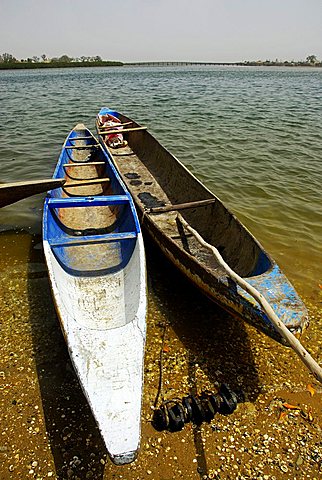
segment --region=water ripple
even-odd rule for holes
[[[210,67],[122,68],[75,69],[38,71],[0,71],[0,135],[1,181],[18,180],[51,176],[62,144],[67,134],[76,123],[84,122],[94,131],[94,117],[101,106],[108,105],[127,114],[143,124],[199,178],[227,204],[274,255],[292,279],[299,283],[303,292],[312,291],[322,280],[321,268],[322,262],[322,196],[321,192],[322,178],[321,160],[322,156],[322,71],[314,69],[216,68]],[[24,226],[28,223],[40,231],[42,196],[27,200],[1,211],[1,222]]]

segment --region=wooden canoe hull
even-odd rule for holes
[[[55,306],[73,365],[106,445],[108,453],[114,463],[121,464],[132,462],[136,457],[140,442],[144,354],[146,330],[146,277],[144,248],[142,235],[132,200],[105,152],[99,146],[90,160],[85,160],[86,155],[69,151],[66,147],[77,144],[83,145],[83,140],[69,141],[70,136],[91,137],[88,129],[78,127],[67,137],[53,177],[60,177],[63,170],[72,170],[71,176],[81,182],[78,191],[70,193],[68,187],[50,192],[45,202],[43,226],[44,250]],[[87,181],[96,174],[103,180],[98,189],[96,184]],[[96,141],[86,139],[86,143]],[[111,181],[105,182],[107,176]]]
[[[216,246],[228,264],[241,276],[259,290],[270,303],[284,324],[294,332],[300,333],[308,324],[308,314],[305,306],[293,287],[272,258],[241,222],[227,209],[228,208],[146,130],[124,133],[128,145],[122,149],[110,149],[105,145],[103,136],[98,135],[102,145],[111,155],[134,200],[142,224],[168,258],[199,288],[210,298],[227,310],[249,322],[278,340],[282,340],[265,314],[252,298],[228,279],[227,275],[200,246],[195,243],[178,224],[176,212],[150,214],[148,209],[165,205],[215,199],[213,204],[187,210],[182,214],[187,222],[203,236],[207,242]],[[123,123],[132,120],[115,112]],[[139,126],[136,122],[132,122],[133,127]]]

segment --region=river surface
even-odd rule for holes
[[[151,243],[146,241],[149,297],[141,444],[138,460],[127,467],[115,467],[108,461],[104,444],[72,367],[56,316],[41,248],[42,194],[0,209],[0,414],[1,418],[0,479],[8,480],[20,478],[87,479],[147,479],[166,480],[219,478],[257,478],[261,477],[282,478],[319,478],[321,463],[321,391],[296,355],[246,324],[226,314],[203,296],[166,262]],[[276,259],[306,303],[311,323],[301,341],[321,364],[322,246],[322,69],[186,67],[97,68],[20,71],[0,71],[0,183],[51,177],[65,138],[76,123],[83,122],[94,131],[94,118],[101,106],[109,106],[126,114],[144,125],[231,209]],[[189,423],[180,433],[158,432],[151,425],[152,410],[161,384],[165,400],[205,391],[215,391],[222,381],[243,391],[246,399],[230,417],[216,415],[213,424],[194,428]],[[282,423],[281,399],[312,413],[313,421],[292,414]],[[312,399],[305,386],[313,382],[317,391]]]
[[[232,210],[275,258],[301,294],[319,298],[319,286],[322,282],[322,69],[291,68],[203,67],[133,67],[0,71],[0,182],[51,177],[64,139],[76,123],[83,122],[94,131],[94,118],[101,106],[109,106],[126,114],[138,122],[148,126],[151,133],[174,154]],[[32,234],[40,234],[43,194],[2,209],[0,219],[3,240],[14,229],[22,229]]]

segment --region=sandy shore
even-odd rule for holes
[[[232,318],[202,296],[177,273],[150,247],[148,253],[149,305],[141,449],[137,460],[129,466],[115,467],[109,460],[102,440],[73,370],[54,310],[41,249],[36,246],[39,238],[32,243],[29,234],[0,236],[1,266],[1,395],[0,479],[119,479],[126,480],[147,479],[164,480],[187,479],[319,479],[322,474],[322,389],[293,352],[263,335],[241,321]],[[160,368],[159,361],[161,347],[163,351],[163,390],[165,398],[171,399],[207,389],[213,391],[223,382],[243,390],[247,400],[230,416],[216,415],[212,422],[198,427],[188,424],[179,433],[157,432],[151,424],[152,408],[158,389]],[[312,284],[312,296],[306,300],[312,324],[302,339],[305,347],[322,364],[322,290]],[[294,405],[299,409],[290,409],[282,404]],[[161,338],[166,325],[164,345]]]

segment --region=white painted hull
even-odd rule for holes
[[[106,445],[108,453],[113,462],[117,464],[129,463],[135,459],[140,444],[140,425],[143,381],[144,351],[146,331],[146,280],[144,247],[141,233],[139,233],[134,251],[128,264],[119,272],[98,276],[74,276],[64,269],[57,260],[48,242],[44,240],[44,250],[56,307],[72,361],[81,385],[89,403]]]

